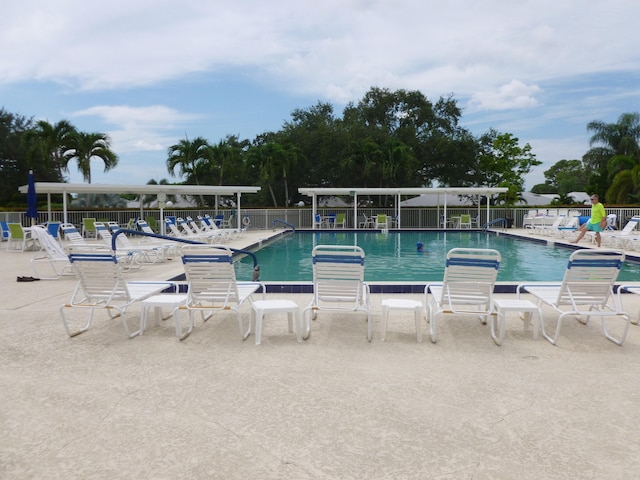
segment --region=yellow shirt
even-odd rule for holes
[[[606,217],[606,213],[604,207],[602,203],[598,202],[598,203],[592,205],[591,210],[591,217],[588,223],[594,224],[598,224]]]

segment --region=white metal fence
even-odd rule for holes
[[[296,228],[312,228],[313,222],[312,209],[308,208],[268,209],[241,209],[241,223],[251,229],[263,229],[284,228],[284,222]],[[473,217],[479,215],[478,225],[481,226],[494,219],[503,218],[512,218],[514,227],[522,227],[524,217],[531,208],[491,208],[487,219],[487,208],[461,207],[447,207],[447,217],[469,214]],[[441,228],[442,222],[443,208],[427,207],[402,208],[399,225],[401,229],[434,229]],[[84,217],[116,222],[121,225],[127,225],[131,219],[138,219],[141,215],[139,210],[104,210],[75,210],[67,212],[67,220],[80,228]],[[332,214],[345,213],[347,229],[357,228],[364,219],[364,215],[369,216],[385,214],[393,218],[395,211],[391,208],[358,208],[358,217],[354,218],[354,208],[324,208],[318,208],[317,213],[323,216]],[[618,228],[622,228],[631,217],[640,214],[640,207],[628,207],[624,208],[606,208],[607,213],[618,215],[616,221]],[[216,212],[211,209],[190,209],[186,210],[164,209],[164,216],[187,217],[207,214],[214,216]],[[31,223],[31,219],[27,218],[24,212],[0,212],[1,221],[20,223],[26,227]],[[48,221],[63,221],[63,211],[39,211],[37,223],[44,223]],[[160,221],[160,210],[150,209],[142,212],[142,217],[147,218],[152,217],[156,223]],[[581,215],[589,216],[591,207],[570,208],[579,211]],[[236,210],[219,210],[227,219]]]

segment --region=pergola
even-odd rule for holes
[[[444,228],[446,228],[447,222],[447,213],[446,194],[467,195],[490,195],[508,192],[507,187],[468,187],[408,188],[349,188],[313,187],[311,188],[298,188],[299,193],[312,197],[312,214],[314,218],[317,212],[317,196],[351,196],[354,200],[354,225],[357,226],[358,210],[358,203],[357,199],[358,195],[393,195],[395,198],[395,213],[400,219],[400,206],[401,196],[409,196],[427,194],[443,194],[444,201],[443,204]],[[489,202],[487,202],[487,219],[489,222]],[[315,221],[313,228],[315,228]]]
[[[35,187],[37,194],[47,194],[48,212],[49,219],[51,219],[51,194],[63,194],[63,214],[64,222],[67,222],[67,195],[72,194],[122,194],[155,195],[162,194],[167,195],[209,195],[236,196],[237,220],[237,228],[241,229],[240,206],[242,193],[257,193],[262,187],[250,186],[209,186],[187,185],[128,185],[106,184],[80,184],[45,182],[36,182]],[[26,194],[28,189],[27,184],[18,188],[19,192]],[[140,206],[142,217],[143,207],[141,201]],[[164,222],[160,222],[164,227]]]

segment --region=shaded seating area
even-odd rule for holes
[[[303,313],[303,338],[308,338],[311,331],[311,320],[316,318],[318,312],[325,310],[329,311],[362,312],[367,314],[367,340],[372,341],[372,324],[369,286],[364,282],[364,266],[365,254],[361,247],[353,246],[328,245],[317,245],[312,252],[313,276],[313,298]]]
[[[497,250],[489,249],[463,248],[456,248],[449,250],[446,257],[443,283],[428,283],[425,288],[425,302],[430,330],[431,340],[434,344],[437,340],[437,323],[442,315],[463,315],[475,317],[481,320],[483,324],[487,323],[489,315],[493,315],[493,293],[502,255]]]
[[[538,305],[546,305],[552,307],[559,315],[553,335],[548,332],[548,323],[543,316],[541,323],[542,335],[551,343],[555,345],[558,339],[563,321],[567,316],[572,316],[585,325],[592,316],[600,317],[602,332],[606,338],[618,345],[622,345],[626,337],[630,321],[629,315],[624,311],[618,297],[614,295],[614,286],[625,258],[625,253],[616,250],[594,249],[576,250],[570,257],[562,282],[553,284],[522,284],[517,287],[518,298],[524,291],[534,296]],[[610,333],[606,319],[621,320],[622,328],[617,337]]]

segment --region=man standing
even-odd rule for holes
[[[578,228],[578,237],[570,243],[578,243],[583,238],[587,231],[594,231],[597,245],[599,248],[601,245],[601,237],[600,232],[604,230],[607,222],[606,217],[606,213],[603,205],[599,201],[598,195],[594,194],[590,198],[592,204],[591,211],[591,216],[589,220]]]

